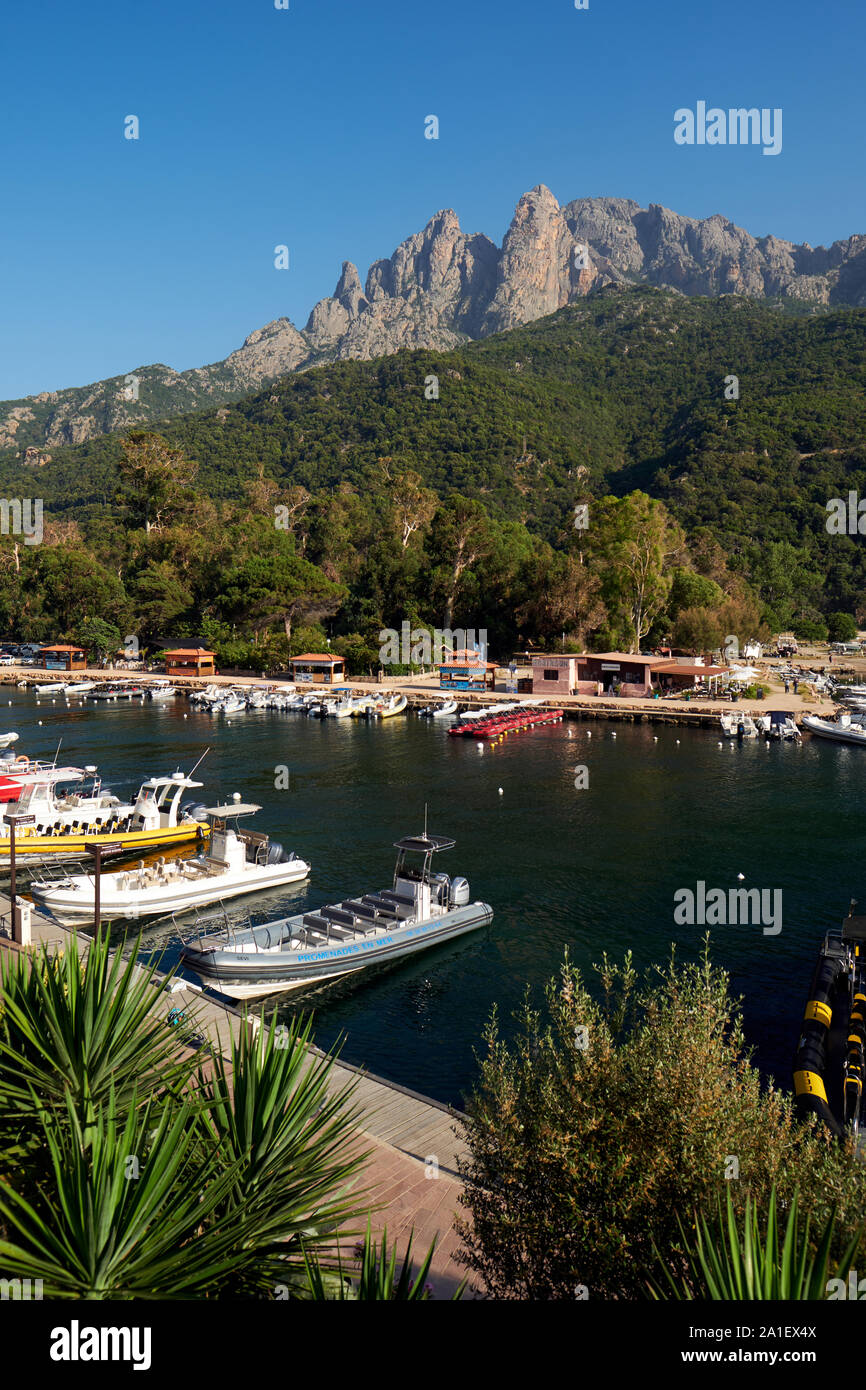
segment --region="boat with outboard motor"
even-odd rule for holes
[[[759,716],[759,722],[765,738],[772,741],[799,741],[802,737],[792,712],[785,710],[775,710]]]
[[[28,866],[82,855],[98,842],[104,855],[128,855],[168,845],[178,845],[204,838],[208,832],[207,822],[197,816],[198,804],[180,805],[182,793],[203,785],[178,771],[171,776],[151,778],[142,783],[134,802],[125,803],[103,790],[95,769],[43,767],[20,775],[20,790],[15,800],[0,805],[0,868],[8,862],[10,854],[9,814],[30,819],[28,824],[16,824],[15,840],[16,862]],[[83,793],[57,794],[58,785],[80,781],[92,777],[92,786]],[[18,781],[17,771],[9,774]]]
[[[858,1134],[862,1119],[863,1086],[866,1075],[866,917],[854,915],[854,899],[840,930],[830,930],[825,936],[812,977],[802,1028],[795,1052],[793,1074],[796,1110],[802,1119],[814,1115],[839,1138],[848,1133]]]
[[[395,692],[386,699],[378,700],[367,706],[365,711],[367,718],[385,719],[403,713],[408,705],[408,700],[405,694]]]
[[[822,738],[851,745],[866,746],[866,730],[852,718],[851,713],[841,712],[835,720],[827,720],[818,716],[810,715],[803,718],[802,723],[803,727],[816,736]]]
[[[234,999],[254,998],[340,978],[375,964],[387,964],[487,925],[493,919],[493,910],[486,902],[471,902],[468,880],[432,871],[433,856],[456,845],[453,839],[429,834],[425,833],[396,841],[398,855],[391,888],[258,926],[232,927],[225,918],[221,928],[182,946],[181,964],[203,983]]]
[[[744,712],[737,713],[722,713],[719,717],[720,727],[723,737],[744,739],[758,738],[759,730],[758,726],[748,713]]]
[[[209,846],[193,857],[161,858],[155,863],[140,862],[137,868],[100,875],[100,918],[136,920],[149,916],[179,914],[204,906],[301,881],[309,876],[311,865],[262,833],[244,830],[237,825],[238,818],[255,814],[261,806],[242,803],[239,798],[225,805],[194,808],[199,819],[207,818],[210,825]],[[65,925],[94,919],[96,887],[95,874],[80,866],[77,872],[47,872],[33,878],[29,886],[34,900]]]
[[[457,713],[457,703],[456,699],[446,698],[437,703],[426,706],[418,710],[418,714],[422,717],[435,718],[439,718],[451,716]]]

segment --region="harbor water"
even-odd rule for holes
[[[781,893],[782,931],[766,932],[760,922],[712,927],[712,958],[731,972],[733,992],[743,996],[747,1038],[762,1069],[789,1089],[790,1065],[815,954],[824,931],[837,923],[866,885],[862,864],[864,751],[807,739],[798,744],[724,743],[710,730],[572,721],[511,735],[494,747],[448,736],[445,722],[403,716],[388,721],[318,720],[283,712],[251,711],[228,718],[199,711],[184,700],[95,706],[8,690],[0,730],[18,730],[17,752],[51,758],[60,740],[63,763],[96,763],[107,785],[124,798],[147,776],[189,770],[207,747],[199,772],[206,805],[239,795],[263,806],[255,825],[312,863],[308,884],[249,901],[239,909],[260,921],[391,885],[395,839],[423,828],[426,807],[428,829],[458,841],[435,867],[468,877],[472,894],[495,909],[492,927],[392,967],[254,1006],[286,1018],[297,1009],[314,1008],[316,1041],[325,1048],[341,1039],[344,1059],[443,1101],[459,1103],[477,1073],[475,1054],[494,1003],[505,1025],[529,984],[537,1001],[566,949],[585,973],[604,951],[618,959],[630,948],[641,968],[666,960],[675,941],[680,960],[696,958],[706,927],[675,923],[675,895],[681,890],[755,888]]]

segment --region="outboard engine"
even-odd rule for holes
[[[453,908],[463,907],[468,905],[470,901],[470,887],[467,879],[461,876],[456,876],[451,880],[450,897],[450,903]]]
[[[206,819],[207,812],[207,808],[203,803],[190,801],[181,806],[181,814],[182,818],[194,821],[202,821]]]
[[[295,851],[287,852],[282,844],[271,840],[268,847],[267,864],[272,865],[288,863],[295,859]]]

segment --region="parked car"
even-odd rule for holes
[[[0,666],[6,666],[15,665],[16,659],[13,655],[6,653],[0,653]]]

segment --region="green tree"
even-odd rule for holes
[[[190,486],[196,472],[196,465],[186,458],[182,450],[172,446],[162,435],[151,431],[131,430],[122,442],[119,469],[121,482],[118,497],[138,525],[142,525],[149,536],[152,531],[159,531],[181,514],[191,498]]]
[[[684,554],[684,537],[680,528],[669,515],[664,505],[641,492],[634,492],[621,499],[605,497],[595,509],[591,541],[593,552],[603,564],[602,592],[612,616],[619,611],[627,621],[631,634],[630,651],[637,649],[666,604],[672,587],[675,561]]]
[[[225,614],[245,628],[281,625],[287,640],[291,642],[293,623],[316,621],[336,611],[345,595],[343,587],[330,579],[314,565],[295,554],[290,538],[282,537],[271,541],[268,549],[245,560],[226,577],[225,587],[217,603]]]
[[[90,654],[96,657],[99,664],[119,651],[122,641],[121,631],[117,625],[98,617],[83,618],[75,629],[74,638]]]
[[[851,642],[856,639],[858,630],[855,618],[850,614],[842,612],[834,612],[827,615],[827,627],[829,640],[833,642]]]
[[[60,957],[43,948],[36,960],[6,954],[0,960],[3,1006],[0,1022],[0,1262],[9,1277],[43,1279],[45,1297],[63,1299],[242,1297],[309,1296],[309,1261],[330,1264],[334,1243],[357,1227],[366,1196],[356,1185],[366,1159],[356,1137],[352,1086],[332,1088],[333,1059],[309,1051],[310,1024],[296,1021],[279,1035],[274,1022],[258,1035],[244,1028],[232,1050],[230,1070],[218,1052],[203,1066],[196,1051],[178,1046],[187,1029],[196,1030],[194,1015],[176,1029],[159,1017],[152,973],[110,949],[102,933],[82,961],[74,938]]]

